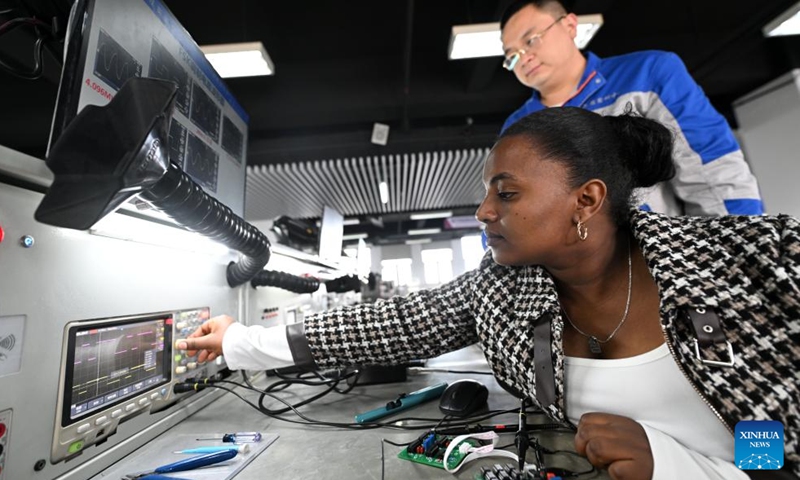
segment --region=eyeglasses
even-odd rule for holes
[[[523,42],[526,48],[517,50],[517,51],[508,55],[503,61],[502,65],[507,70],[512,71],[518,62],[521,56],[540,47],[542,43],[542,37],[556,24],[566,17],[566,15],[562,15],[547,27],[539,33],[534,33]]]

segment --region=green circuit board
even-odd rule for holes
[[[407,448],[402,449],[398,455],[398,458],[415,462],[437,468],[444,469],[443,458],[446,449],[443,445],[430,454],[420,453],[410,453]],[[460,464],[466,455],[459,452],[457,447],[451,454],[448,460],[449,468],[454,468]],[[436,442],[441,444],[451,441],[454,437],[450,436],[436,435]],[[476,440],[468,439],[461,442],[467,443],[473,446],[478,446],[481,444]]]

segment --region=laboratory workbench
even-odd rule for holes
[[[475,478],[480,466],[513,463],[512,459],[492,457],[482,458],[465,465],[454,475],[443,470],[397,458],[402,448],[384,443],[382,452],[381,438],[402,444],[417,439],[425,430],[399,430],[387,428],[356,430],[290,423],[265,416],[231,394],[227,394],[161,435],[160,441],[185,439],[199,433],[216,433],[242,431],[256,431],[279,437],[236,475],[235,480],[303,480],[346,479],[350,480]],[[433,372],[410,375],[407,382],[357,386],[344,395],[333,392],[299,410],[314,420],[352,424],[354,415],[382,406],[402,393],[412,392],[436,383],[471,378],[481,381],[489,388],[488,410],[514,410],[520,402],[500,387],[490,375]],[[427,368],[463,371],[490,371],[479,349],[471,347],[427,362]],[[533,432],[532,438],[537,438],[541,445],[552,450],[574,450],[573,433],[567,430]],[[381,420],[388,423],[400,418],[429,418],[433,425],[444,416],[438,411],[438,401],[434,400]],[[584,471],[591,466],[585,460],[569,453],[544,456],[546,466],[566,468],[575,471]],[[296,403],[320,391],[319,387],[312,388],[297,385],[276,394],[286,401]],[[517,413],[508,413],[480,422],[484,424],[517,424]],[[514,452],[514,430],[500,436],[499,446],[513,445],[507,450]],[[131,471],[142,470],[140,457],[134,465],[125,465],[126,459],[121,460],[114,468]],[[577,477],[581,480],[609,478],[605,472],[595,472]],[[550,423],[543,415],[528,415],[528,423]],[[277,379],[261,375],[255,382],[255,386],[264,386]],[[258,399],[258,394],[236,389],[240,393],[255,403]],[[284,406],[276,401],[265,400],[267,408],[276,409]],[[242,376],[235,374],[229,378],[239,382]],[[533,452],[529,450],[527,458],[530,463],[533,458]],[[287,418],[299,420],[295,415],[283,415]],[[188,445],[175,445],[182,449]]]

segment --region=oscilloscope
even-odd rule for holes
[[[174,402],[179,397],[171,391],[174,384],[191,378],[210,375],[208,368],[173,348],[173,339],[187,336],[209,317],[208,307],[189,310],[156,313],[134,316],[71,322],[65,325],[56,415],[56,423],[51,458],[54,463],[79,453],[86,447],[102,440],[113,434],[119,424],[134,416],[161,408]]]

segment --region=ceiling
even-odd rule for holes
[[[450,28],[454,25],[497,21],[506,2],[486,0],[283,1],[237,0],[162,0],[199,44],[262,41],[276,66],[276,76],[226,80],[230,88],[251,117],[248,156],[252,179],[248,186],[248,218],[271,217],[277,212],[304,218],[325,203],[350,216],[386,220],[347,227],[347,233],[366,231],[377,241],[402,241],[405,228],[437,226],[442,220],[408,223],[408,211],[456,208],[457,213],[473,210],[480,198],[480,180],[459,178],[464,168],[445,168],[448,159],[461,159],[490,147],[505,117],[531,94],[500,66],[499,58],[447,61]],[[631,0],[578,0],[565,3],[576,14],[602,13],[606,22],[588,48],[602,57],[644,49],[676,51],[717,108],[736,127],[730,102],[793,68],[800,67],[800,42],[797,37],[764,39],[760,28],[798,0],[684,0],[647,2]],[[44,154],[57,89],[59,46],[54,45],[45,65],[44,78],[36,81],[20,80],[0,72],[0,144],[40,157]],[[385,207],[366,197],[358,201],[352,192],[369,192],[357,179],[367,179],[368,170],[358,170],[359,161],[379,165],[382,159],[414,173],[424,171],[426,155],[438,155],[445,171],[425,186],[411,181],[402,193],[407,201]],[[0,12],[11,7],[24,8],[45,18],[65,15],[70,2],[63,0],[0,0]],[[23,31],[0,37],[0,56],[21,60],[29,57],[32,43]],[[427,189],[440,189],[469,180],[461,195],[440,196],[453,202],[411,201]],[[295,174],[296,185],[288,181],[292,163],[308,172],[325,165],[332,173],[320,176],[316,185]],[[387,146],[374,145],[369,141],[375,121],[390,126]],[[325,188],[326,183],[347,177],[354,190]],[[256,184],[266,173],[282,190]]]

